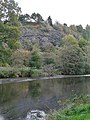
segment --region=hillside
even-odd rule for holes
[[[4,4],[3,1],[0,3],[3,9],[0,11],[2,15],[0,19],[0,65],[1,69],[0,74],[1,77],[29,77],[48,76],[52,76],[62,74],[89,74],[90,72],[90,27],[88,24],[84,29],[81,24],[76,26],[74,25],[67,26],[66,22],[63,25],[58,22],[57,22],[53,24],[52,21],[51,17],[49,16],[46,21],[45,21],[39,13],[33,13],[31,16],[27,14],[24,15],[20,14],[21,10],[17,3],[9,1],[5,1],[5,3]],[[1,68],[5,67],[5,69]],[[6,9],[6,11],[3,10]],[[8,70],[6,69],[9,68]]]
[[[52,26],[51,26],[47,23],[40,24],[34,23],[32,25],[32,21],[31,23],[26,23],[26,24],[22,26],[21,39],[20,37],[21,42],[23,45],[24,46],[25,41],[31,42],[33,43],[37,43],[41,46],[45,46],[44,47],[50,44],[54,45],[55,46],[60,46],[60,42],[61,43],[63,38],[67,35],[71,34],[72,35],[77,39],[80,40],[78,39],[83,38],[83,34],[82,31],[84,31],[83,27],[81,31],[78,30],[78,27],[82,27],[81,25],[79,26],[72,25],[69,27],[66,25],[62,25],[59,23],[57,23]]]
[[[49,45],[47,44],[52,44],[56,46],[57,44],[59,46],[60,45],[60,41],[62,41],[62,39],[65,35],[65,33],[61,31],[57,30],[56,30],[52,27],[48,25],[47,26],[39,25],[28,26],[30,25],[22,27],[21,41],[22,45],[25,41],[25,40],[29,40],[27,41],[34,43],[38,43],[42,46]]]

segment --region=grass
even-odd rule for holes
[[[90,97],[88,96],[84,96],[80,95],[82,96],[76,97],[75,98],[73,102],[71,100],[71,104],[69,101],[69,103],[66,108],[65,108],[62,110],[56,111],[48,115],[48,120],[90,120]]]
[[[68,110],[68,108],[62,111],[59,111],[49,115],[48,120],[90,120],[90,104],[84,104],[86,105],[81,105],[77,107],[73,108],[69,108]]]

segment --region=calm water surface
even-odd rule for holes
[[[62,105],[57,101],[64,101],[69,98],[73,97],[75,95],[86,94],[84,95],[90,94],[90,77],[83,77],[79,78],[65,78],[61,79],[45,80],[39,80],[27,82],[17,83],[13,83],[1,84],[0,87],[0,120],[22,120],[24,119],[28,111],[38,109],[38,110],[42,110],[46,112],[46,113],[50,111],[50,110],[59,109]],[[3,118],[4,116],[4,119]]]

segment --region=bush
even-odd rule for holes
[[[31,77],[31,69],[27,68],[13,68],[1,67],[0,70],[0,78],[9,78],[22,77]]]
[[[31,72],[31,76],[32,78],[39,77],[42,75],[41,70],[37,69],[32,69]]]

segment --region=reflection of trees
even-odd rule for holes
[[[29,92],[32,97],[38,97],[40,95],[41,91],[40,87],[41,88],[40,82],[39,84],[37,81],[32,81],[34,82],[30,82],[29,85]]]
[[[3,84],[1,85],[0,86],[0,104],[4,103],[11,100],[16,97],[16,92],[14,88],[11,84]]]
[[[28,82],[24,83],[15,83],[9,84],[11,83],[7,84],[1,84],[0,87],[0,104],[6,103],[7,102],[11,102],[13,100],[17,100],[17,98],[20,99],[25,98],[28,92],[28,84],[29,86]]]
[[[62,86],[62,92],[66,100],[66,98],[72,98],[77,95],[78,96],[82,94],[87,94],[87,90],[86,83],[87,85],[86,81],[87,83],[86,79],[87,81],[86,77],[74,77],[70,78],[66,78],[62,79],[61,83],[62,81],[61,85],[62,83],[63,88]]]

